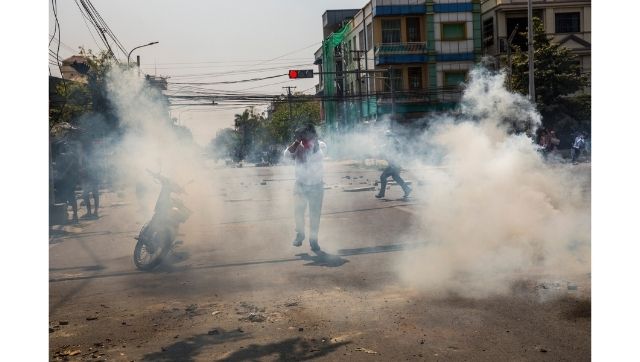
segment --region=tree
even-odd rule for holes
[[[254,108],[251,107],[244,110],[243,113],[235,115],[234,124],[235,131],[237,132],[240,142],[239,143],[239,157],[242,161],[252,154],[255,153],[258,145],[257,141],[257,137],[259,130],[263,125],[264,121],[264,117],[256,113]]]
[[[543,123],[545,127],[552,128],[561,133],[571,132],[578,128],[590,128],[590,95],[574,95],[589,86],[589,77],[581,72],[578,58],[567,48],[551,42],[544,31],[544,27],[540,19],[533,17],[534,37],[534,78],[536,102],[538,109],[543,117]],[[523,94],[528,94],[528,60],[528,52],[523,51],[520,47],[514,45],[515,54],[512,59],[513,67],[512,85],[514,90]]]
[[[50,127],[58,123],[64,122],[73,124],[79,117],[92,111],[99,113],[108,113],[109,108],[106,94],[105,79],[106,75],[113,63],[112,59],[106,51],[102,51],[96,55],[90,50],[86,50],[81,46],[79,54],[85,57],[88,67],[82,70],[85,74],[87,79],[86,83],[77,82],[65,80],[56,85],[56,93],[61,97],[62,102],[58,104],[51,104],[49,111],[49,117]]]
[[[236,162],[240,160],[237,156],[238,155],[239,135],[233,128],[226,128],[219,131],[209,144],[209,151],[215,159],[231,158]]]
[[[272,109],[267,126],[268,134],[273,144],[284,145],[290,141],[294,130],[299,126],[310,123],[318,125],[320,121],[320,106],[319,102],[311,99],[311,97],[298,93],[294,95],[291,104],[291,115],[289,115],[289,101],[286,96],[282,96],[272,104]]]

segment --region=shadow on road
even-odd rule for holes
[[[335,267],[339,267],[350,261],[342,258],[340,256],[336,255],[329,254],[322,251],[318,251],[317,255],[311,255],[307,253],[295,254],[301,259],[305,261],[310,261],[310,263],[303,264],[306,266],[314,266]]]
[[[413,249],[426,246],[428,242],[419,242],[417,243],[410,243],[394,244],[384,245],[369,247],[356,248],[350,249],[342,249],[338,250],[337,255],[344,256],[357,255],[378,253],[391,252]]]
[[[237,361],[246,361],[263,360],[264,358],[274,356],[273,360],[282,361],[298,361],[309,360],[325,356],[333,352],[340,347],[352,343],[348,341],[335,343],[311,343],[299,337],[263,345],[252,344],[218,361],[232,362]]]
[[[150,353],[142,357],[142,361],[164,362],[175,361],[189,362],[197,360],[195,359],[204,347],[223,343],[237,341],[252,338],[249,334],[244,333],[237,330],[227,332],[222,329],[216,329],[217,334],[209,334],[197,335],[175,343],[167,347],[163,347],[162,351]]]
[[[342,256],[348,256],[378,253],[393,252],[412,249],[427,246],[426,242],[415,243],[395,244],[349,249],[342,249],[338,251],[337,255],[325,254],[329,257],[324,259],[319,256],[313,257],[307,254],[308,258],[304,259],[300,253],[294,258],[271,259],[261,260],[240,261],[231,263],[193,266],[174,266],[169,270],[159,269],[155,272],[183,272],[195,270],[234,267],[243,266],[292,262],[303,260],[309,260],[313,262],[308,265],[320,265],[323,263],[328,264],[332,263],[337,264],[340,260],[345,261],[338,265],[321,265],[324,266],[339,266],[348,261],[339,257]],[[113,277],[136,275],[144,272],[134,270],[132,271],[125,271],[91,275],[55,278],[49,280],[50,283],[75,280],[94,279]]]

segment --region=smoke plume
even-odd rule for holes
[[[427,247],[405,253],[397,262],[401,278],[410,284],[427,290],[451,292],[469,296],[484,296],[507,291],[514,280],[522,278],[535,278],[544,275],[573,275],[590,271],[590,202],[585,190],[589,175],[567,164],[552,164],[544,161],[532,139],[524,131],[532,133],[540,123],[540,116],[526,99],[504,89],[504,73],[492,74],[480,68],[471,71],[470,79],[463,96],[461,113],[430,120],[431,128],[421,137],[421,151],[439,156],[437,163],[426,164],[419,158],[412,160],[415,176],[426,182],[421,197],[425,202],[415,215],[416,227],[404,237],[427,242]]]

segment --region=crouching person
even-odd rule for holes
[[[318,239],[319,226],[324,193],[323,180],[323,159],[326,152],[326,144],[318,139],[316,129],[312,124],[295,130],[295,140],[284,152],[284,157],[294,160],[295,164],[294,208],[296,237],[293,242],[293,246],[300,247],[305,237],[305,212],[308,204],[310,230],[309,241],[311,249],[315,252],[320,251]]]

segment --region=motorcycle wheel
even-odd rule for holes
[[[149,236],[142,236],[146,233],[144,228],[141,232],[135,247],[133,258],[134,263],[139,270],[149,271],[159,265],[169,251],[170,242],[169,237],[169,233],[165,232],[153,232],[153,234]]]

